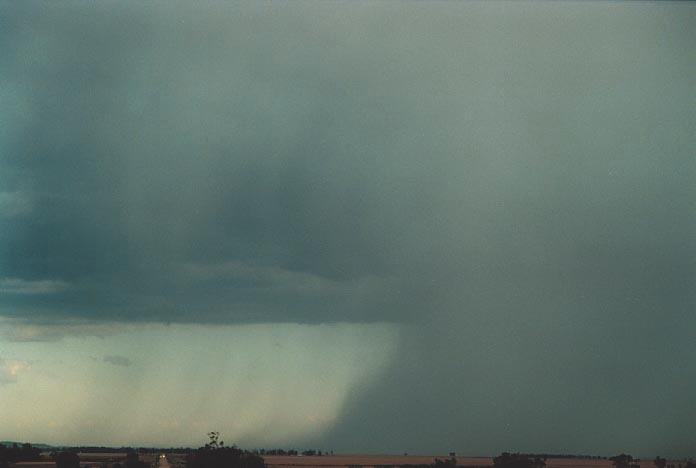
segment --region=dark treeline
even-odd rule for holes
[[[640,468],[640,459],[634,457],[628,454],[623,453],[609,458],[613,464],[615,468]],[[683,463],[672,464],[668,464],[666,459],[658,456],[653,461],[655,468],[696,468],[696,462],[689,458],[690,459],[683,460]]]
[[[313,450],[315,449],[299,451],[295,449],[265,449],[253,449],[251,452],[261,456],[318,456],[330,455],[329,454],[329,452],[323,452],[320,450]],[[333,451],[330,454],[333,455]]]
[[[500,455],[493,458],[494,468],[545,468],[546,464],[546,458],[537,455],[504,452]]]
[[[11,462],[12,463],[23,461],[34,461],[40,459],[41,449],[34,447],[30,443],[18,444],[15,443],[9,446],[0,443],[0,468],[7,468]]]
[[[59,450],[82,453],[108,453],[119,454],[131,452],[135,452],[143,454],[162,453],[185,454],[193,453],[200,449],[188,447],[132,447],[128,446],[118,447],[92,446],[67,446],[63,447],[50,447],[55,451]],[[334,452],[324,451],[317,449],[299,450],[295,449],[283,449],[279,448],[269,449],[262,448],[249,450],[249,452],[260,456],[316,456],[333,455]]]
[[[50,458],[55,461],[56,468],[80,468],[80,455],[75,451],[66,450],[66,451],[53,452],[50,454]],[[139,459],[139,453],[134,450],[128,450],[122,464],[120,461],[112,464],[110,468],[150,468],[150,464],[144,462]],[[102,461],[100,465],[104,467],[110,466],[106,461]]]
[[[609,457],[596,455],[574,454],[563,454],[541,453],[525,453],[521,455],[532,458],[550,459],[548,458],[561,459],[606,459]]]
[[[66,447],[65,450],[70,450],[82,453],[107,453],[120,454],[134,452],[141,454],[170,453],[175,454],[187,454],[195,451],[196,449],[189,447],[132,447],[128,446],[124,447],[84,447],[80,446],[78,447]]]
[[[60,449],[64,451],[84,453],[114,453],[114,454],[135,452],[140,453],[153,453],[161,451],[163,449],[155,448],[136,448],[127,446],[119,447],[84,446],[75,446],[73,447],[60,447]]]
[[[432,464],[404,464],[398,466],[401,468],[454,468],[458,467],[456,459],[453,455],[452,457],[446,459],[442,459],[436,458]],[[393,466],[389,465],[380,465],[374,468],[393,468]],[[472,467],[470,466],[466,468],[484,468],[482,467]]]

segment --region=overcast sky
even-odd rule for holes
[[[197,445],[211,429],[244,446],[308,446],[345,451],[492,454],[505,450],[613,454],[624,450],[639,455],[694,455],[696,360],[696,5],[686,2],[284,2],[228,3],[0,2],[0,439],[76,444]]]

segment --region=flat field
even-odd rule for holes
[[[421,456],[385,455],[330,455],[328,456],[263,456],[265,461],[269,468],[340,468],[358,465],[366,468],[387,465],[399,466],[404,465],[424,465],[434,463],[436,458],[447,459],[448,455]],[[612,462],[604,459],[566,458],[548,458],[546,462],[546,468],[612,468]],[[458,466],[477,467],[492,466],[493,460],[489,457],[456,457]],[[639,463],[642,468],[654,468],[652,460],[644,460]]]
[[[447,455],[422,456],[416,455],[328,455],[326,456],[264,456],[265,463],[271,468],[345,468],[359,466],[363,468],[372,468],[380,466],[392,466],[396,468],[403,465],[427,465],[433,463],[436,458],[447,459]],[[614,468],[609,460],[582,458],[548,458],[546,462],[546,468]],[[125,453],[106,453],[102,454],[88,453],[80,454],[82,468],[101,468],[102,463],[106,463],[108,468],[115,462],[123,462],[125,458]],[[467,467],[492,467],[492,457],[456,457],[457,465]],[[15,468],[51,468],[55,466],[54,462],[48,460],[44,461],[16,463]],[[185,457],[180,454],[167,454],[168,459],[172,468],[185,468]],[[157,454],[140,454],[140,460],[154,464]],[[646,459],[639,462],[641,468],[655,468],[652,459]]]
[[[86,453],[79,453],[81,468],[101,468],[102,464],[106,464],[109,467],[116,462],[123,463],[126,457],[126,453],[97,453],[90,452]],[[48,452],[41,456],[46,459],[43,461],[21,462],[14,464],[15,468],[53,468],[55,465],[54,461],[48,459]],[[139,454],[139,459],[144,462],[152,464],[156,459],[157,454]]]

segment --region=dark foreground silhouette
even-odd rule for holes
[[[237,448],[236,446],[226,447],[220,437],[219,432],[210,432],[208,435],[210,440],[206,445],[187,455],[186,460],[186,464],[187,468],[265,468],[266,466],[262,457],[251,452]]]
[[[80,452],[87,458],[81,463],[104,468],[158,468],[159,464],[155,460],[149,463],[140,459],[139,454],[149,454],[146,460],[151,460],[151,455],[165,453],[186,455],[178,459],[181,464],[174,464],[179,468],[204,468],[267,468],[263,455],[303,456],[312,457],[332,454],[318,450],[308,450],[304,451],[275,449],[268,450],[258,449],[251,451],[241,449],[235,446],[225,446],[218,432],[209,432],[209,443],[197,449],[187,448],[144,448],[134,449],[130,447],[113,448],[105,447],[76,447],[52,452],[49,458],[55,462],[55,468],[80,468]],[[611,457],[604,457],[580,455],[561,455],[531,454],[504,452],[492,459],[493,467],[489,464],[477,466],[458,464],[453,451],[448,459],[435,458],[433,463],[428,464],[414,463],[401,463],[390,465],[370,465],[376,468],[546,468],[547,459],[565,458],[594,459],[602,459],[611,461],[614,468],[641,468],[641,460],[624,453]],[[27,443],[0,442],[0,468],[14,468],[14,464],[21,462],[46,462],[46,456],[41,454],[42,450]],[[696,468],[696,462],[690,459],[676,462],[657,456],[651,461],[655,468]],[[114,453],[120,456],[108,460],[100,459],[96,462],[90,458],[90,453]],[[363,468],[362,465],[343,465],[347,468]],[[50,449],[50,446],[43,445],[44,449]],[[643,468],[647,460],[643,460]]]

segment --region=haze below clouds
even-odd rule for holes
[[[571,2],[373,2],[207,4],[122,2],[97,4],[21,2],[0,5],[0,387],[0,403],[8,415],[0,439],[128,444],[146,440],[159,444],[193,444],[209,429],[251,446],[305,444],[348,451],[492,454],[501,451],[691,455],[694,429],[696,256],[696,105],[696,7],[689,3]],[[277,337],[296,352],[288,354],[274,348]],[[177,420],[168,416],[183,407],[194,408]],[[21,404],[34,406],[32,417],[20,411]]]

